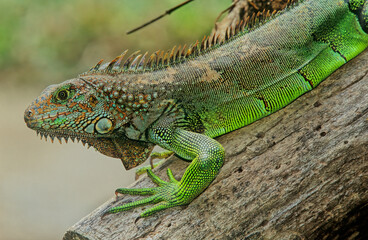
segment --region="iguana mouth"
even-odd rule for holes
[[[88,149],[91,145],[88,143],[88,139],[95,137],[90,134],[79,133],[75,133],[71,132],[72,133],[66,133],[63,131],[58,130],[60,131],[55,130],[53,131],[38,129],[36,132],[37,136],[40,136],[41,140],[44,138],[46,142],[49,137],[52,144],[56,138],[58,140],[61,145],[62,143],[63,138],[66,144],[70,140],[73,142],[78,141],[76,142],[81,142],[85,146],[86,142],[88,146]]]

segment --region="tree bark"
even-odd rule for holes
[[[187,207],[177,207],[160,212],[147,218],[137,218],[144,207],[100,218],[105,210],[140,198],[126,195],[111,199],[70,228],[63,239],[296,239],[368,239],[368,162],[367,158],[368,148],[368,51],[366,51],[339,69],[312,91],[302,96],[288,106],[273,114],[241,129],[217,138],[226,150],[226,161],[219,175],[210,186]],[[171,167],[176,178],[180,179],[188,163],[173,157],[153,171],[167,181],[166,168]],[[147,177],[143,177],[130,186],[137,188],[155,186]]]

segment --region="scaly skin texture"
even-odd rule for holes
[[[134,54],[122,64],[123,54],[104,66],[98,64],[89,71],[76,78],[57,85],[50,86],[26,109],[25,118],[27,126],[44,135],[61,138],[77,138],[94,147],[103,154],[121,159],[127,169],[134,167],[146,160],[154,146],[157,145],[174,152],[182,158],[192,161],[180,181],[176,181],[168,168],[169,182],[162,181],[149,170],[148,175],[159,186],[154,188],[138,189],[118,189],[115,193],[142,195],[151,195],[147,198],[110,209],[105,213],[114,213],[147,204],[156,204],[140,214],[144,217],[166,208],[188,204],[208,187],[219,172],[224,162],[224,148],[213,138],[249,124],[278,110],[313,88],[334,71],[361,52],[368,46],[367,24],[368,0],[305,0],[297,3],[280,13],[276,14],[261,24],[246,25],[243,31],[240,25],[232,35],[228,32],[226,41],[222,42],[215,38],[208,38],[200,44],[186,50],[174,51],[165,55],[159,53],[143,60],[146,56]]]

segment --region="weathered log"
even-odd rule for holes
[[[339,69],[312,91],[304,95],[283,109],[246,127],[217,138],[227,151],[226,161],[219,175],[209,187],[187,207],[172,208],[146,218],[139,218],[139,214],[145,207],[138,208],[130,211],[101,217],[104,210],[138,199],[140,197],[124,196],[111,199],[70,228],[65,234],[64,239],[230,239],[368,239],[368,120],[368,51],[366,51]],[[166,180],[166,170],[169,166],[178,180],[189,163],[173,157],[153,171]],[[143,177],[129,187],[150,187],[154,185],[147,177]]]

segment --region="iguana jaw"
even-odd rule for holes
[[[33,117],[32,111],[27,109],[24,116],[25,121],[28,127],[36,131],[37,135],[39,135],[47,141],[49,137],[52,143],[57,138],[61,144],[63,138],[67,144],[69,139],[74,142],[75,140],[80,141],[83,145],[87,144],[88,148],[92,146],[98,151],[107,156],[121,159],[126,169],[130,169],[144,162],[148,157],[154,146],[154,144],[138,141],[134,141],[127,138],[124,134],[117,131],[112,131],[105,134],[96,134],[96,126],[94,126],[95,130],[95,133],[89,133],[83,130],[79,131],[64,129],[53,129],[51,128],[45,129],[42,123],[48,119],[48,117]],[[103,120],[108,118],[99,118]]]
[[[70,139],[73,143],[76,139],[78,142],[81,141],[83,145],[88,144],[88,147],[92,146],[90,145],[88,140],[93,138],[91,135],[87,134],[86,134],[66,133],[62,131],[49,131],[39,130],[35,130],[37,134],[38,135],[39,135],[41,139],[44,138],[46,142],[49,137],[52,143],[53,143],[56,137],[61,144],[63,139],[67,144]]]
[[[29,128],[36,131],[37,135],[40,135],[41,139],[43,138],[47,141],[48,136],[53,143],[55,138],[59,140],[61,144],[63,138],[67,144],[69,139],[73,141],[78,140],[76,141],[81,141],[84,146],[86,142],[89,147],[93,146],[93,142],[98,141],[99,138],[114,138],[119,137],[112,130],[107,133],[103,134],[98,134],[96,128],[96,124],[90,124],[94,128],[90,134],[84,130],[80,130],[60,129],[52,129],[44,126],[49,126],[47,121],[52,118],[42,116],[32,117],[32,111],[28,110],[25,111],[24,118],[26,123]],[[106,118],[99,118],[102,119],[108,119]]]
[[[116,137],[113,132],[114,126],[113,122],[106,117],[95,117],[96,120],[91,123],[85,122],[88,123],[87,128],[84,126],[77,126],[73,127],[68,120],[65,127],[60,128],[60,124],[55,124],[55,122],[58,118],[62,120],[61,121],[69,118],[67,116],[60,114],[55,114],[55,116],[46,115],[42,115],[34,116],[33,111],[30,109],[33,107],[29,107],[25,112],[24,119],[28,127],[40,134],[42,140],[43,135],[45,138],[50,137],[52,143],[55,137],[59,139],[60,142],[63,137],[67,143],[69,138],[73,141],[75,139],[80,140],[92,138],[107,137]]]

